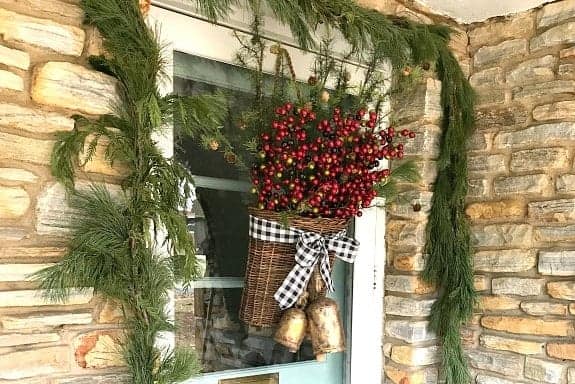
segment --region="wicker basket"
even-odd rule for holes
[[[240,319],[251,326],[272,327],[280,321],[281,311],[273,296],[295,264],[294,256],[296,251],[295,244],[278,243],[258,240],[250,237],[248,257],[245,276],[245,280],[240,309]],[[319,233],[323,235],[337,233],[346,228],[347,224],[347,219],[317,218],[308,218],[292,215],[289,219],[289,226],[307,231]],[[280,214],[271,211],[250,209],[250,214],[267,220],[281,222]]]

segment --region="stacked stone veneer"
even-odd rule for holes
[[[64,305],[54,305],[43,300],[35,283],[29,281],[29,275],[55,262],[64,254],[68,233],[65,227],[70,213],[65,203],[65,192],[51,175],[49,167],[50,156],[57,131],[68,131],[74,128],[73,114],[97,115],[108,112],[114,97],[114,79],[87,68],[87,55],[100,53],[101,42],[95,32],[82,26],[83,14],[76,1],[36,0],[0,0],[0,383],[53,384],[84,383],[117,383],[122,381],[123,374],[109,374],[121,370],[121,357],[118,353],[119,313],[114,304],[103,302],[88,292],[78,292]],[[117,183],[118,176],[99,156],[84,167],[80,179]]]

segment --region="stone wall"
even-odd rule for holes
[[[481,294],[476,315],[465,333],[471,365],[476,371],[476,382],[480,384],[527,383],[575,383],[575,306],[572,302],[575,298],[575,251],[575,180],[573,164],[575,141],[575,0],[562,0],[526,13],[473,26],[469,30],[469,50],[473,64],[471,82],[478,92],[477,131],[471,143],[469,160],[470,186],[467,213],[473,224],[472,236],[475,249],[474,263],[478,290]]]
[[[93,115],[109,112],[114,93],[114,80],[87,68],[86,56],[100,52],[101,43],[94,31],[83,26],[83,14],[76,1],[40,0],[0,0],[0,319],[0,383],[21,384],[117,383],[122,381],[122,374],[110,374],[120,371],[121,358],[117,352],[119,312],[112,303],[105,303],[90,292],[77,292],[66,304],[56,305],[44,301],[35,283],[29,280],[29,275],[57,261],[65,252],[67,231],[65,227],[69,214],[63,189],[51,176],[49,163],[56,132],[73,130],[74,122],[69,116],[79,113]],[[118,175],[99,156],[83,168],[80,178],[116,183]]]

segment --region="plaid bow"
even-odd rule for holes
[[[329,260],[329,251],[334,252],[335,256],[348,263],[353,263],[358,252],[359,244],[357,240],[345,236],[345,230],[333,235],[323,236],[317,233],[305,231],[291,227],[287,228],[276,222],[256,217],[250,215],[250,236],[259,240],[284,243],[296,244],[295,265],[274,295],[274,297],[282,310],[292,307],[304,291],[312,275],[314,267],[319,263],[320,267],[320,274],[329,291],[334,291]]]

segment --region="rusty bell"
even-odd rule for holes
[[[308,322],[308,328],[314,353],[319,360],[323,359],[326,353],[330,353],[341,352],[345,350],[345,338],[343,326],[340,315],[338,305],[334,300],[325,297],[318,299],[309,305],[306,311]]]

